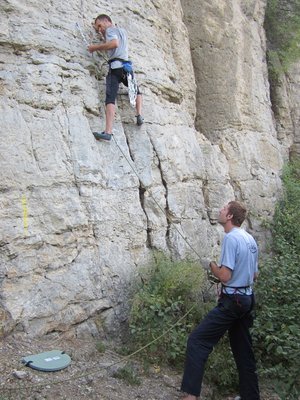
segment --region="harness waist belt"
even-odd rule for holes
[[[236,287],[224,285],[222,283],[222,288],[226,288],[224,289],[228,288],[233,289],[238,289],[236,290],[241,289],[247,289],[251,287],[250,285],[246,286]]]
[[[236,294],[247,295],[248,289],[251,289],[251,287],[250,285],[246,286],[235,287],[231,286],[227,286],[222,284],[222,293],[225,294],[229,295],[232,294]],[[233,293],[228,293],[228,289],[233,289]],[[250,296],[250,293],[249,294]]]
[[[120,58],[114,58],[112,59],[111,59],[107,62],[110,64],[115,61],[125,62],[129,62],[128,61]]]

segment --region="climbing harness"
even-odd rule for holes
[[[126,76],[128,84],[128,95],[131,107],[135,107],[136,105],[136,100],[138,93],[138,86],[133,70],[131,61],[122,59],[120,58],[114,58],[108,61],[109,65],[114,61],[118,61],[122,62],[122,66],[124,74],[126,74]]]
[[[131,106],[134,107],[136,106],[136,100],[138,92],[138,86],[133,70],[132,66],[132,62],[130,61],[117,58],[110,60],[109,60],[101,53],[100,52],[101,57],[109,64],[110,64],[114,61],[120,61],[122,62],[123,70],[126,75],[127,80],[128,84],[128,93],[129,101]],[[78,32],[79,32],[82,39],[87,47],[89,46],[89,43],[79,23],[77,21],[75,25]],[[103,64],[100,69],[101,73],[102,71]]]
[[[247,290],[251,288],[251,285],[237,287],[235,286],[229,286],[222,284],[222,293],[227,294],[246,294]],[[227,289],[234,289],[234,292],[232,293],[227,293]]]

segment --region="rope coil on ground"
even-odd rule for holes
[[[184,319],[188,316],[195,307],[194,305],[181,317],[172,325],[164,332],[159,336],[137,350],[126,356],[125,356],[119,360],[112,363],[107,366],[91,370],[87,372],[68,378],[50,382],[52,381],[45,382],[41,384],[29,385],[20,385],[17,387],[5,387],[4,389],[0,389],[0,393],[11,392],[17,391],[23,389],[21,390],[26,390],[42,388],[46,386],[54,385],[58,385],[90,376],[99,373],[100,370],[104,370],[112,367],[123,362],[129,361],[130,358],[144,350],[168,334],[176,326]]]

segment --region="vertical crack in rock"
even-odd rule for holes
[[[139,193],[140,203],[143,211],[146,217],[147,225],[147,230],[146,228],[147,234],[147,239],[146,246],[151,249],[153,246],[151,235],[152,230],[149,223],[149,219],[148,215],[146,211],[145,204],[145,194],[146,190],[143,186],[141,180],[140,182]]]
[[[68,128],[68,138],[69,136],[68,146],[70,150],[71,158],[72,156],[71,163],[73,171],[74,181],[74,186],[77,188],[79,197],[81,196],[80,185],[78,181],[73,157],[72,152],[71,139],[70,141],[71,136],[70,125],[70,121],[68,111],[68,109],[65,103],[63,97],[61,103],[65,111],[66,118],[68,123],[67,130]],[[61,75],[62,81],[62,90],[63,92],[64,80],[63,75],[62,77]]]
[[[157,158],[158,162],[158,168],[160,173],[161,179],[162,184],[165,190],[165,215],[167,224],[166,233],[165,235],[167,248],[168,248],[172,255],[172,251],[173,247],[171,243],[170,235],[171,223],[170,215],[171,215],[169,207],[168,198],[168,189],[167,182],[164,178],[163,171],[161,164],[161,161],[159,155],[151,138],[150,139],[150,140],[154,153]]]
[[[43,172],[41,170],[39,161],[36,149],[34,147],[34,143],[32,135],[32,130],[30,129],[29,128],[30,132],[30,139],[32,154],[34,159],[36,163],[37,169],[38,167],[39,172]]]
[[[240,182],[239,182],[235,179],[230,178],[229,182],[234,192],[234,195],[237,200],[244,201],[242,188],[241,187]]]
[[[152,247],[152,241],[151,234],[152,230],[149,223],[149,217],[146,210],[145,203],[145,196],[146,188],[135,169],[134,168],[135,173],[138,178],[139,182],[139,196],[141,207],[145,215],[147,224],[146,233],[147,231],[147,237],[146,246],[151,249]],[[135,160],[133,152],[132,152],[128,138],[126,134],[126,130],[124,128],[124,133],[128,150],[132,162],[134,165]]]
[[[202,193],[203,197],[204,205],[208,218],[211,224],[212,221],[211,221],[209,209],[210,209],[209,192],[208,194],[209,182],[207,178],[202,180]]]
[[[124,128],[124,133],[126,142],[128,149],[128,150],[130,157],[131,160],[134,164],[135,158],[134,160],[134,156],[131,150],[128,138],[126,134],[126,132]]]

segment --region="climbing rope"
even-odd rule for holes
[[[150,191],[149,194],[150,196],[157,206],[162,212],[166,217],[168,223],[173,224],[174,228],[181,237],[187,244],[190,248],[197,256],[201,261],[201,258],[199,254],[195,249],[189,242],[185,236],[183,235],[170,218],[165,212],[165,211],[151,193]],[[119,150],[129,165],[134,173],[137,177],[141,183],[144,188],[145,186],[142,181],[138,173],[120,146],[115,138],[113,134],[113,138],[116,145]]]
[[[87,47],[88,45],[89,47],[89,43],[86,38],[83,32],[81,27],[80,26],[78,22],[77,21],[75,25],[81,36],[83,40]]]
[[[94,40],[95,38],[95,33],[93,30],[89,30],[89,32],[88,36],[90,40],[89,41],[84,33],[82,28],[80,24],[77,21],[75,24],[76,29],[79,33],[83,41],[87,48]],[[93,53],[92,54],[92,59],[93,57],[96,64],[96,61],[94,55],[95,53],[99,56],[105,60],[105,63],[108,63],[109,60],[108,59],[104,54],[98,51]]]
[[[68,382],[76,380],[90,376],[95,375],[101,371],[112,367],[116,365],[124,362],[128,362],[131,358],[147,348],[161,339],[165,336],[171,331],[184,319],[188,316],[195,307],[194,304],[188,311],[173,324],[164,332],[150,342],[128,355],[123,357],[119,360],[112,363],[106,366],[102,366],[99,368],[94,369],[78,375],[63,379],[54,381],[48,381],[43,383],[31,385],[20,385],[17,387],[11,387],[7,386],[0,390],[0,392],[11,392],[20,390],[24,390],[37,389],[52,385],[59,385]]]

